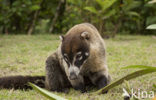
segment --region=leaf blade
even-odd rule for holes
[[[31,83],[28,84],[34,88],[32,89],[34,89],[39,92],[39,93],[43,95],[51,100],[68,100],[66,99],[65,99],[50,92],[35,85]]]
[[[155,30],[156,28],[156,24],[151,24],[153,25],[149,25],[146,29],[148,29]]]
[[[156,70],[150,69],[144,69],[137,71],[127,75],[121,78],[114,82],[99,90],[93,93],[94,94],[101,94],[112,88],[113,88],[123,83],[125,79],[126,81],[127,79],[127,81],[140,76],[144,75],[149,73],[156,72]]]
[[[97,10],[93,7],[89,6],[87,7],[84,8],[84,9],[92,13],[97,14]]]
[[[149,66],[141,65],[131,65],[129,66],[123,67],[122,69],[135,68],[148,69],[146,68],[151,69],[156,69],[156,67]]]

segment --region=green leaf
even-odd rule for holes
[[[51,100],[68,100],[66,99],[65,99],[50,92],[35,85],[35,84],[30,83],[28,84],[34,88],[32,89],[34,89],[39,92],[39,93],[43,95]]]
[[[141,2],[140,1],[130,0],[126,0],[125,2],[124,0],[123,11],[126,13],[130,11],[134,11],[132,10],[138,8],[141,6]]]
[[[40,6],[38,5],[33,5],[33,7],[32,5],[30,9],[33,11],[40,9]]]
[[[149,69],[153,69],[156,70],[156,67],[149,66],[141,65],[131,65],[129,66],[123,67],[123,69],[134,68]]]
[[[113,88],[121,84],[126,80],[127,80],[127,81],[140,76],[154,72],[156,72],[156,69],[154,70],[150,68],[148,69],[143,69],[132,73],[125,76],[121,78],[116,81],[115,81],[103,88],[93,93],[94,94],[101,94],[107,91],[108,90]]]
[[[98,13],[96,9],[93,7],[87,6],[89,7],[85,7],[84,9],[91,12],[92,13],[97,14]]]
[[[132,11],[129,11],[127,14],[131,16],[135,16],[140,18],[140,14],[136,12]]]
[[[102,8],[105,4],[103,0],[96,0],[96,1],[101,7]]]
[[[108,18],[116,14],[116,10],[114,9],[110,10],[108,13],[107,12],[103,18],[104,19]]]
[[[105,10],[111,7],[117,0],[96,0],[96,1],[101,7],[103,12],[107,11]]]
[[[153,87],[156,88],[156,84],[153,84]]]
[[[151,24],[153,25],[149,25],[146,29],[151,29],[152,30],[156,29],[156,24]]]
[[[156,3],[156,0],[152,0],[147,3],[151,4]]]

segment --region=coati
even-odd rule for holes
[[[110,77],[108,73],[108,70],[106,60],[106,53],[104,41],[100,35],[98,31],[92,24],[87,23],[83,23],[74,26],[68,31],[66,35],[62,36],[60,36],[61,42],[59,46],[56,51],[49,56],[46,61],[46,70],[45,83],[42,84],[45,84],[46,89],[53,91],[63,91],[67,88],[73,87],[74,89],[79,90],[82,92],[86,91],[85,87],[90,84],[95,86],[99,89],[104,87],[109,84],[111,78]],[[4,82],[9,82],[10,80],[14,80],[15,77],[10,77],[7,79],[9,77],[4,77],[0,79],[0,88],[5,88],[3,83],[2,85],[4,79],[7,80]],[[23,80],[19,78],[15,81],[19,81]],[[36,80],[37,82],[37,78],[35,78],[33,83],[35,83]],[[44,80],[42,75],[42,79],[41,77],[40,80]],[[16,85],[18,83],[14,82],[17,83],[11,85]],[[27,80],[26,83],[28,82]]]

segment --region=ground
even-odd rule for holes
[[[49,55],[54,51],[55,51],[58,46],[60,41],[59,40],[58,35],[35,35],[31,36],[21,35],[11,35],[5,36],[1,35],[0,38],[0,77],[2,76],[15,75],[45,75],[45,61],[48,56]],[[107,39],[105,40],[107,48],[107,60],[109,68],[109,71],[112,77],[113,81],[126,75],[129,73],[133,72],[137,69],[120,69],[123,67],[130,65],[145,65],[156,66],[156,37],[154,36],[132,36],[128,35],[120,36],[118,35],[116,38],[112,39]],[[122,88],[126,86],[123,84],[119,86],[112,89],[106,94],[94,96],[90,96],[87,92],[83,94],[78,91],[71,89],[69,93],[68,94],[62,93],[54,93],[63,97],[72,100],[123,100],[122,93]],[[0,100],[47,100],[47,99],[33,90],[25,91],[19,90],[15,90],[11,89],[13,90],[0,90]],[[149,74],[132,80],[130,81],[129,82],[130,87],[136,90],[138,89],[145,90],[149,92],[153,89],[152,85],[156,83],[156,73],[152,73],[154,74]],[[152,99],[148,99],[146,100],[150,100]],[[156,90],[155,93],[156,95]]]

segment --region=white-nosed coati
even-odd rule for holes
[[[48,89],[52,91],[63,91],[67,88],[72,87],[75,89],[80,90],[84,93],[86,91],[85,87],[89,84],[95,85],[98,89],[105,87],[110,81],[110,77],[108,73],[108,70],[106,60],[106,54],[104,42],[102,38],[96,28],[92,25],[88,23],[84,23],[76,25],[69,30],[65,36],[60,37],[62,42],[61,43],[56,51],[46,59],[46,68],[45,87]],[[25,84],[30,81],[38,85],[43,87],[45,83],[41,84],[43,79],[43,81],[44,81],[44,77],[32,77],[28,76],[24,77],[20,76],[16,76],[12,77],[4,77],[0,78],[0,88],[7,88],[11,87],[15,88],[26,88],[22,86],[23,85],[29,87]],[[18,87],[18,84],[21,85],[20,87]],[[7,86],[4,86],[6,82]],[[25,82],[20,82],[23,81]]]

